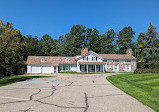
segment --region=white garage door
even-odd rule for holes
[[[33,70],[30,72],[35,73],[41,73],[41,66],[37,65],[32,65],[31,69]]]
[[[43,65],[42,68],[42,73],[51,73],[51,65]]]

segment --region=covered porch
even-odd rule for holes
[[[102,62],[79,62],[80,70],[80,72],[104,72],[104,63]]]

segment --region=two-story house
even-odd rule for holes
[[[85,50],[81,50],[81,55],[76,56],[72,57],[51,56],[28,56],[27,63],[27,73],[54,73],[71,71],[78,72],[107,72],[105,71],[114,72],[133,72],[136,68],[136,63],[137,59],[133,56],[132,55],[132,49],[127,49],[127,50],[126,54],[98,54],[92,51],[89,51],[88,53],[88,48],[83,49]]]

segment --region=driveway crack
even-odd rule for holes
[[[87,111],[89,107],[88,102],[88,97],[86,93],[84,93],[85,95],[85,102],[86,106],[84,110],[84,112],[88,112]]]

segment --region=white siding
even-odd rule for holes
[[[95,60],[96,61],[92,61],[92,57],[96,57],[94,56],[90,54],[91,55],[84,56],[87,57],[88,57],[88,61],[86,60],[83,61],[83,58],[82,58],[79,60],[77,61],[81,62],[103,62],[103,60],[97,57],[97,61]]]
[[[27,73],[31,73],[31,65],[27,65]]]
[[[31,73],[41,73],[41,66],[39,65],[32,65],[31,68]]]
[[[71,71],[75,71],[73,72],[77,71],[77,65],[71,65],[70,70]]]
[[[53,73],[53,67],[50,65],[45,65],[35,64],[33,65],[27,65],[27,73]]]
[[[42,73],[51,73],[52,69],[51,65],[42,65]]]

